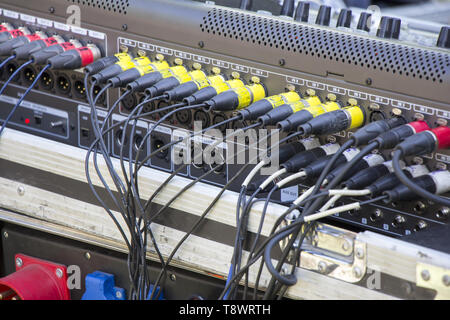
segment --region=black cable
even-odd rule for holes
[[[450,207],[450,199],[446,198],[433,194],[422,188],[416,184],[412,181],[404,174],[400,165],[400,161],[402,157],[402,151],[399,149],[394,151],[392,162],[395,174],[400,181],[412,191],[423,198],[442,205]]]

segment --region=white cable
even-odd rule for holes
[[[297,205],[296,206],[300,203],[311,194],[314,188],[315,187],[312,187],[310,188],[306,191],[298,198],[293,202],[293,205]]]
[[[280,188],[284,186],[286,184],[292,181],[303,177],[307,175],[306,174],[304,171],[300,171],[300,172],[293,174],[287,177],[276,184],[277,187]]]
[[[287,170],[288,169],[284,168],[277,171],[266,179],[260,186],[260,189],[263,190],[276,178],[283,174],[287,172]]]
[[[333,190],[329,190],[329,196],[333,196],[337,195],[344,196],[364,196],[370,194],[370,191],[366,189],[362,190],[357,190],[339,189],[331,189]]]
[[[334,195],[334,196],[330,198],[326,204],[319,209],[319,212],[322,212],[328,209],[333,206],[338,199],[341,198],[341,195]]]
[[[264,161],[259,162],[251,171],[246,178],[242,184],[242,186],[247,187],[250,182],[257,173],[263,166],[267,164],[266,161],[262,160]]]
[[[362,196],[370,194],[370,190],[365,189],[363,190],[349,190],[345,188],[341,190],[330,190],[328,195],[332,196],[325,205],[320,208],[319,211],[321,212],[326,210],[335,204],[335,202],[341,198],[343,196]]]
[[[359,202],[355,202],[350,204],[338,207],[328,210],[311,215],[304,217],[304,222],[309,222],[323,218],[334,214],[352,210],[358,210],[361,208]]]

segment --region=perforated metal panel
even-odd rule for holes
[[[202,32],[255,44],[264,47],[269,47],[313,57],[331,62],[356,66],[362,68],[376,70],[388,73],[425,80],[432,82],[442,83],[444,75],[450,72],[450,54],[408,46],[402,44],[377,40],[315,28],[299,24],[272,19],[214,7],[203,19],[203,23],[200,25]]]
[[[66,0],[69,2],[84,6],[92,7],[105,10],[108,11],[126,15],[127,14],[127,10],[130,4],[129,5],[129,0]]]

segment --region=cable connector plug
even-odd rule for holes
[[[381,120],[370,123],[359,129],[351,136],[354,141],[354,145],[357,146],[366,144],[377,137],[381,134],[387,131],[406,123],[406,120],[402,117],[394,117],[394,118],[383,120]]]
[[[430,130],[428,124],[424,121],[415,121],[394,128],[388,131],[383,133],[371,141],[378,142],[378,149],[391,149],[401,142],[406,138],[415,134],[426,130]]]
[[[428,131],[424,131],[411,136],[406,139],[396,147],[396,150],[401,150],[403,156],[415,155],[419,156],[431,153],[438,149],[448,148],[450,145],[450,128],[443,126]]]

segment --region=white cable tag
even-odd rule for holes
[[[326,155],[330,155],[336,153],[340,147],[339,144],[334,143],[329,143],[319,147],[324,150],[326,154]]]
[[[411,173],[409,174],[414,178],[430,173],[426,166],[422,165],[414,165],[412,166],[407,167],[404,169]]]
[[[446,170],[441,170],[439,171],[435,171],[430,173],[429,176],[434,180],[436,187],[436,189],[435,194],[442,194],[447,192],[450,191],[450,172]]]
[[[344,151],[343,154],[347,160],[348,163],[350,161],[361,151],[357,148],[349,148]]]

